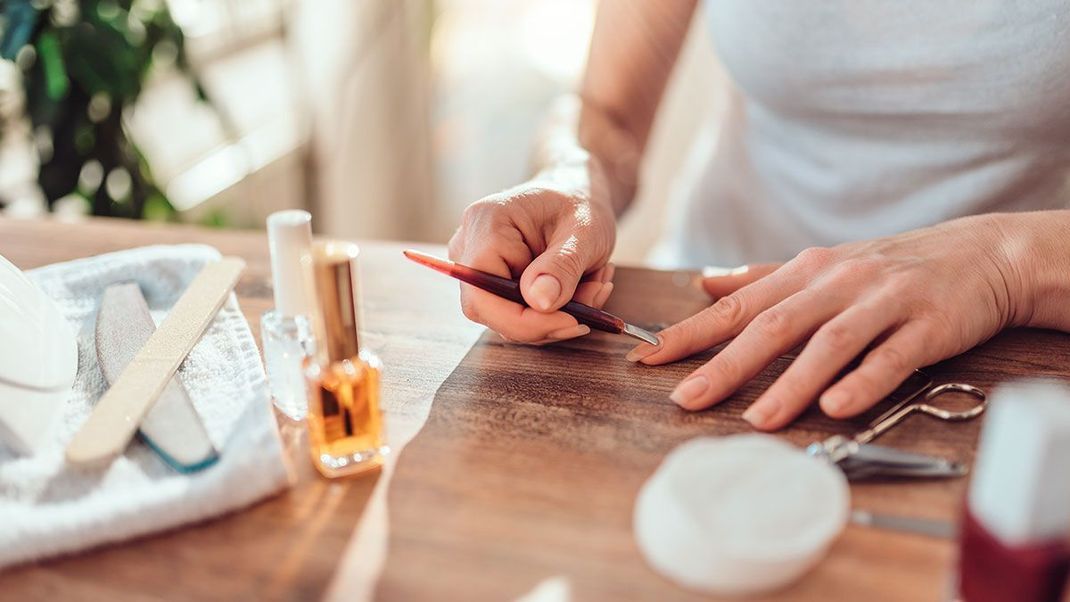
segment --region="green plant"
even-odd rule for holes
[[[0,56],[16,62],[22,72],[28,112],[34,129],[40,157],[39,183],[50,204],[58,199],[73,194],[86,198],[93,214],[136,218],[169,219],[175,212],[154,179],[148,162],[124,130],[123,113],[138,97],[154,65],[172,65],[189,75],[182,32],[172,19],[163,0],[0,0]],[[204,94],[193,76],[189,78],[203,100]]]

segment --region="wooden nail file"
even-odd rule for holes
[[[201,470],[215,463],[219,457],[204,425],[185,388],[177,376],[169,380],[156,402],[149,408],[140,424],[138,435],[162,460],[176,470],[185,473]],[[157,329],[140,287],[135,281],[108,286],[102,295],[96,321],[95,336],[98,364],[109,384],[116,382],[129,363]]]
[[[245,264],[239,258],[224,258],[220,261],[206,265],[188,287],[156,330],[98,402],[89,418],[75,435],[66,450],[67,461],[73,464],[90,464],[106,462],[120,454],[128,445],[148,410],[157,399],[180,365],[212,321],[238,280]]]

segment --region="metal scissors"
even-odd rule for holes
[[[914,376],[920,375],[926,384],[915,389],[881,416],[877,418],[864,430],[849,438],[839,434],[809,445],[805,450],[809,455],[825,459],[838,465],[851,480],[875,477],[949,477],[965,475],[968,469],[965,464],[947,459],[875,445],[871,442],[913,414],[920,413],[945,421],[953,422],[970,420],[982,414],[987,406],[986,394],[981,388],[962,383],[948,383],[934,386],[931,377],[917,369]],[[966,409],[957,411],[935,405],[935,400],[942,395],[953,392],[964,393],[975,398],[978,402]]]

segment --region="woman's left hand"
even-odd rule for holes
[[[998,216],[978,216],[958,220],[888,238],[806,250],[785,264],[766,264],[703,279],[703,286],[718,300],[707,309],[662,331],[658,348],[643,343],[628,354],[629,359],[653,366],[678,360],[734,338],[717,355],[686,378],[674,389],[670,398],[685,409],[700,410],[722,401],[785,352],[810,339],[789,368],[742,415],[758,429],[771,430],[785,426],[820,395],[820,407],[830,416],[839,418],[859,414],[891,393],[914,370],[962,352],[990,338],[1006,326],[1025,323],[1029,315],[1018,267],[1007,257],[1004,230]],[[833,384],[838,374],[854,359],[865,352],[861,364]]]

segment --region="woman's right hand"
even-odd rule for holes
[[[449,242],[449,257],[456,262],[507,278],[520,278],[521,291],[529,308],[461,283],[461,309],[469,319],[486,325],[511,341],[538,344],[554,342],[587,334],[590,329],[558,309],[571,299],[600,308],[612,292],[613,265],[607,263],[615,243],[615,216],[595,160],[591,159],[579,165],[563,166],[546,169],[531,180],[513,188],[481,199],[466,208],[460,226]]]

